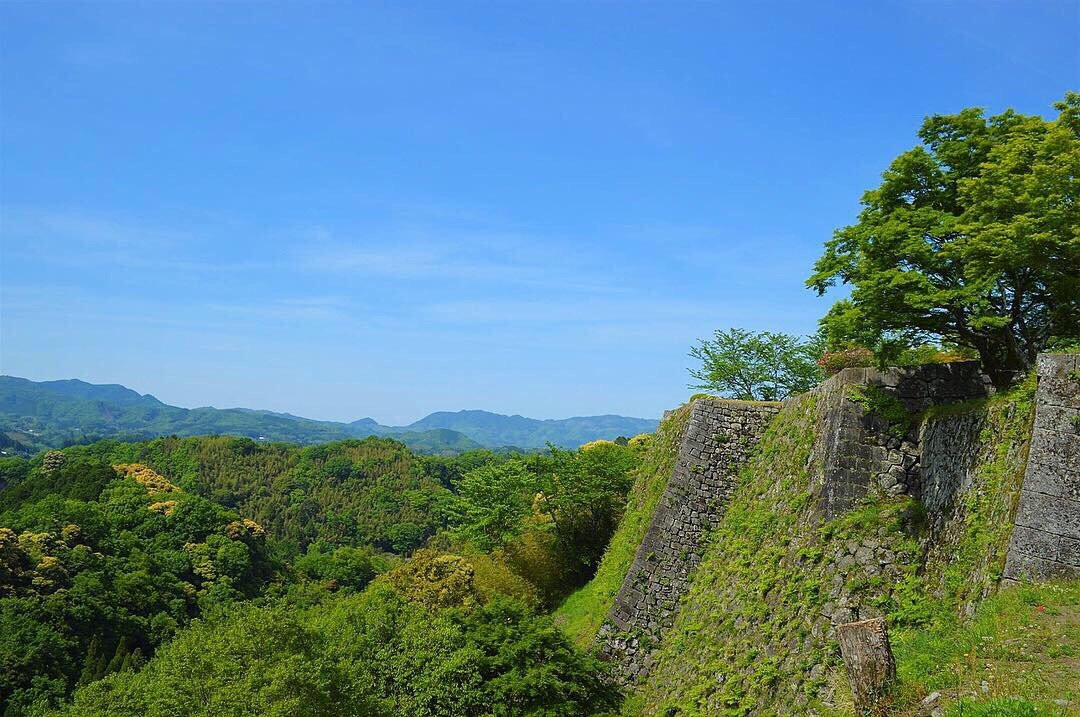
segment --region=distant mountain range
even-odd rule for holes
[[[630,436],[656,430],[657,420],[608,415],[544,420],[473,410],[434,413],[405,427],[384,426],[369,417],[348,423],[308,419],[285,413],[239,408],[228,409],[204,408],[187,409],[165,404],[149,394],[142,394],[117,384],[98,385],[74,379],[40,382],[9,376],[0,376],[0,451],[27,455],[39,450],[104,438],[139,440],[165,435],[185,436],[219,434],[244,436],[266,442],[318,443],[376,435],[399,439],[415,451],[425,453],[455,453],[478,448],[516,448],[527,450],[542,448],[549,442],[562,447],[575,447],[591,440]]]

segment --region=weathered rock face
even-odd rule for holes
[[[1059,578],[1080,578],[1080,354],[1040,355],[1037,362],[1038,381],[1035,418],[1028,461],[1003,576],[1010,580]]]
[[[736,487],[739,472],[773,416],[779,411],[780,404],[722,400],[713,398],[700,398],[694,402],[673,473],[668,482],[663,496],[600,634],[601,647],[604,654],[620,663],[620,672],[627,679],[635,679],[648,671],[651,653],[665,629],[671,625],[680,599],[687,589],[692,574],[700,562],[708,531],[722,516],[724,506]]]
[[[920,463],[919,434],[916,426],[892,424],[870,405],[875,397],[863,395],[864,401],[851,400],[857,391],[868,389],[879,392],[878,400],[894,402],[900,413],[914,414],[934,406],[987,396],[991,390],[991,383],[981,372],[978,362],[956,362],[882,371],[871,368],[851,368],[841,371],[815,390],[822,404],[822,424],[815,458],[822,471],[815,489],[821,514],[828,519],[847,512],[866,496],[875,482],[888,495],[920,495],[922,491]]]
[[[920,497],[925,507],[932,532],[938,534],[954,514],[958,499],[972,486],[980,447],[979,437],[987,416],[980,410],[925,420],[920,429],[919,436],[921,484]]]

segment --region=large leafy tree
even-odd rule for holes
[[[1056,106],[1060,114],[1054,122],[1010,111],[987,118],[979,108],[926,118],[918,134],[923,144],[898,156],[884,174],[881,186],[864,194],[858,222],[835,232],[806,284],[820,294],[839,282],[851,285],[851,296],[837,303],[822,321],[832,345],[860,343],[875,347],[884,359],[907,346],[933,339],[976,350],[995,383],[1004,384],[1029,367],[1050,339],[1080,337],[1080,94],[1070,92]]]
[[[689,387],[713,391],[723,396],[743,400],[781,400],[791,395],[809,390],[821,380],[821,372],[816,362],[823,352],[823,346],[817,337],[805,339],[792,335],[773,332],[751,332],[737,327],[726,331],[718,329],[711,340],[701,340],[690,350],[690,356],[701,361],[701,367],[688,369],[691,377],[699,382]]]

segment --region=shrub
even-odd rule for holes
[[[826,376],[831,376],[846,368],[872,366],[874,362],[874,355],[868,348],[857,346],[835,351],[828,351],[816,362]]]
[[[919,346],[907,349],[901,352],[896,362],[900,366],[911,366],[935,363],[947,363],[977,359],[977,353],[969,349],[959,348],[949,348],[941,347],[929,344]]]

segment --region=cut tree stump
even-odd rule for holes
[[[837,625],[837,637],[850,680],[856,712],[863,715],[877,715],[884,710],[889,691],[896,679],[896,667],[884,621],[881,617]]]

